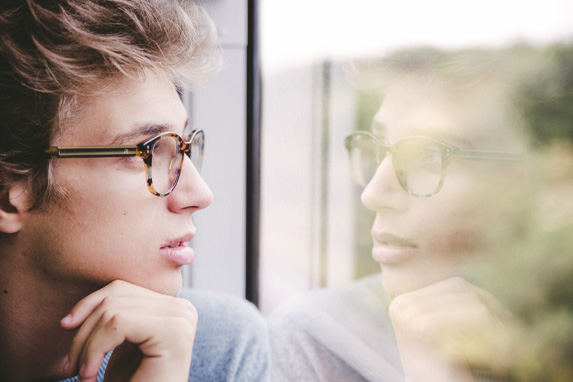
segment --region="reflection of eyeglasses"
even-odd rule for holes
[[[519,161],[523,157],[519,154],[487,151],[463,150],[449,144],[427,137],[410,137],[402,139],[391,146],[381,143],[377,137],[367,132],[356,132],[345,138],[345,145],[348,152],[351,165],[352,176],[357,183],[364,187],[370,182],[376,172],[379,165],[389,152],[392,156],[392,162],[396,176],[402,188],[413,196],[422,197],[427,197],[437,194],[444,183],[445,171],[451,161],[461,159],[465,160],[492,161]]]
[[[51,147],[45,151],[52,159],[61,158],[86,158],[109,157],[141,157],[145,163],[148,189],[153,194],[159,196],[166,196],[175,188],[180,176],[183,160],[183,154],[187,154],[198,171],[201,167],[204,145],[204,133],[201,129],[193,131],[186,141],[177,134],[167,132],[156,135],[136,145],[108,146]]]

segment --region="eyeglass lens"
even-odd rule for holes
[[[189,154],[191,160],[197,170],[197,171],[201,171],[203,156],[204,136],[202,131],[198,131],[193,137]]]
[[[390,150],[393,164],[398,181],[405,190],[416,196],[428,196],[434,194],[440,186],[442,179],[443,164],[444,164],[442,150],[438,144],[429,140],[413,138],[403,140],[391,148],[379,144],[371,137],[365,134],[355,134],[349,141],[348,148],[353,178],[358,184],[364,187],[369,183],[374,176],[380,164]]]
[[[158,193],[165,193],[170,190],[177,180],[180,172],[180,163],[182,158],[182,154],[180,150],[180,145],[178,139],[172,136],[163,136],[157,140],[152,148],[152,178],[153,186]]]
[[[167,193],[174,187],[178,180],[181,170],[183,159],[183,153],[181,149],[182,142],[175,136],[166,135],[159,138],[154,144],[152,148],[152,181],[155,191],[162,194]],[[200,132],[193,136],[189,153],[190,158],[198,171],[200,170],[202,160],[203,136]]]
[[[409,139],[401,142],[392,152],[392,158],[397,177],[404,188],[411,193],[417,196],[424,196],[434,194],[440,184],[442,179],[443,158],[441,148],[434,142],[421,139]]]

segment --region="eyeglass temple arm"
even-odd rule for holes
[[[104,157],[119,157],[142,156],[143,152],[136,146],[81,146],[77,147],[51,147],[44,152],[52,159],[59,158],[81,158]]]
[[[459,159],[473,160],[484,161],[519,161],[523,159],[523,154],[501,152],[489,151],[465,150],[460,150],[453,154],[452,156]]]

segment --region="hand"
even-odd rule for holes
[[[104,357],[110,350],[115,349],[107,368],[105,376],[106,381],[187,381],[188,377],[197,322],[197,313],[192,304],[185,300],[156,293],[123,281],[115,281],[79,301],[61,323],[62,328],[69,330],[79,328],[74,338],[69,355],[69,361],[64,371],[66,376],[80,375],[80,382],[95,382],[99,368]]]
[[[458,277],[453,277],[421,289],[398,296],[391,302],[389,310],[406,378],[410,382],[423,382],[474,381],[471,368],[482,368],[501,373],[509,364],[509,338],[502,320],[507,318],[511,315],[499,302],[496,298],[486,291]]]

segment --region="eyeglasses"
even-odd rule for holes
[[[371,181],[383,159],[390,153],[395,173],[401,187],[410,194],[417,197],[428,197],[437,194],[443,185],[446,169],[451,161],[458,160],[499,161],[518,161],[522,159],[522,154],[488,151],[462,150],[452,145],[427,137],[410,137],[402,139],[391,146],[381,143],[376,136],[367,132],[356,132],[345,138],[345,145],[349,155],[352,175],[356,183],[364,187]]]
[[[52,159],[61,158],[88,158],[111,157],[132,157],[137,156],[142,158],[145,164],[148,190],[154,195],[161,196],[167,196],[176,186],[180,176],[183,160],[183,154],[187,154],[198,171],[201,167],[204,147],[204,132],[199,129],[193,131],[186,141],[177,134],[168,132],[162,133],[152,137],[136,145],[106,146],[51,147],[44,152]]]

